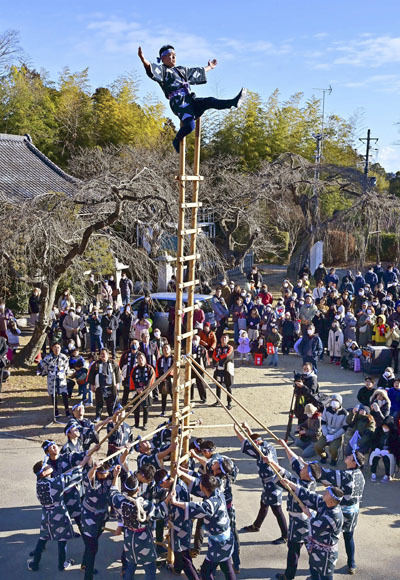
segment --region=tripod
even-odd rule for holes
[[[52,420],[47,424],[43,426],[44,429],[49,428],[51,425],[56,424],[64,424],[63,422],[58,420],[56,417],[56,397],[60,394],[59,392],[59,388],[57,385],[57,376],[58,366],[55,366],[55,371],[53,383],[53,413]]]

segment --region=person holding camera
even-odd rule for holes
[[[90,346],[90,350],[93,355],[97,350],[100,352],[104,345],[102,339],[103,329],[101,323],[101,317],[99,316],[98,309],[94,308],[92,313],[88,319],[89,328]]]
[[[312,363],[307,362],[303,364],[303,374],[295,373],[294,380],[295,398],[296,396],[295,402],[294,413],[300,424],[306,420],[305,409],[306,404],[314,401],[319,390],[318,379],[313,369]]]
[[[315,334],[315,327],[313,324],[309,324],[306,329],[301,341],[298,346],[298,351],[299,355],[303,358],[303,364],[307,362],[311,362],[313,366],[315,372],[317,372],[317,362],[323,352],[323,345],[321,340],[318,335]]]

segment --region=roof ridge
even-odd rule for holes
[[[10,134],[4,133],[0,133],[0,140],[15,141],[23,142],[28,140],[25,134],[24,136]]]
[[[79,182],[79,180],[70,175],[64,171],[56,164],[52,161],[33,144],[29,139],[25,137],[24,140],[28,148],[48,166],[62,177],[68,181],[75,184]]]

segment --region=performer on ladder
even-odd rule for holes
[[[158,63],[151,63],[145,58],[141,47],[138,48],[138,55],[143,64],[147,74],[150,78],[159,83],[166,97],[170,102],[171,110],[181,119],[182,125],[173,141],[174,147],[179,154],[180,141],[195,129],[195,122],[206,110],[213,109],[223,110],[233,107],[239,108],[247,96],[247,90],[242,88],[235,98],[225,100],[217,99],[213,97],[197,98],[195,94],[191,92],[190,85],[207,83],[206,73],[213,69],[217,66],[217,59],[209,60],[207,67],[192,67],[176,66],[176,55],[174,47],[170,45],[164,45],[159,52]]]

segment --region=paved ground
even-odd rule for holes
[[[62,427],[44,430],[40,427],[48,421],[50,413],[43,379],[29,377],[23,372],[15,372],[12,381],[4,386],[5,403],[2,407],[2,432],[0,436],[1,471],[0,520],[0,579],[17,577],[21,580],[33,576],[26,568],[28,553],[35,545],[40,519],[40,512],[35,495],[35,479],[31,469],[34,462],[42,457],[39,442],[50,436],[62,443]],[[387,484],[367,482],[362,511],[356,535],[358,575],[362,580],[375,580],[399,577],[400,480]],[[280,357],[280,367],[274,370],[249,366],[237,367],[235,395],[278,434],[283,435],[292,391],[292,372],[299,367],[299,358],[292,355],[288,357]],[[271,541],[279,535],[278,526],[270,513],[258,534],[241,534],[242,556],[241,579],[269,579],[285,567],[286,547],[272,545]],[[217,442],[219,447],[238,462],[240,473],[234,492],[239,527],[251,523],[257,513],[260,496],[260,486],[253,461],[245,459],[238,451],[238,444],[230,429],[220,429],[208,432]],[[324,392],[342,392],[345,406],[351,407],[362,380],[361,376],[323,363],[319,371]],[[120,568],[117,562],[121,551],[121,540],[106,532],[100,543],[100,550],[96,563],[100,578],[119,578]],[[43,557],[40,570],[35,576],[41,580],[51,580],[60,574],[56,569],[56,546],[49,546]],[[199,405],[195,411],[208,425],[232,422],[223,410]],[[77,539],[69,543],[69,556],[79,561],[82,554],[82,541]],[[341,541],[337,576],[346,574],[344,547]],[[301,557],[298,578],[304,580],[307,576],[307,558],[304,551]],[[82,578],[82,574],[76,565],[73,570],[67,572],[69,578]],[[155,426],[159,422],[158,407],[153,409],[151,424]],[[173,577],[168,571],[162,570],[158,576],[161,580]],[[235,407],[234,412],[238,419],[245,419],[244,413]],[[195,563],[202,563],[202,555]]]

